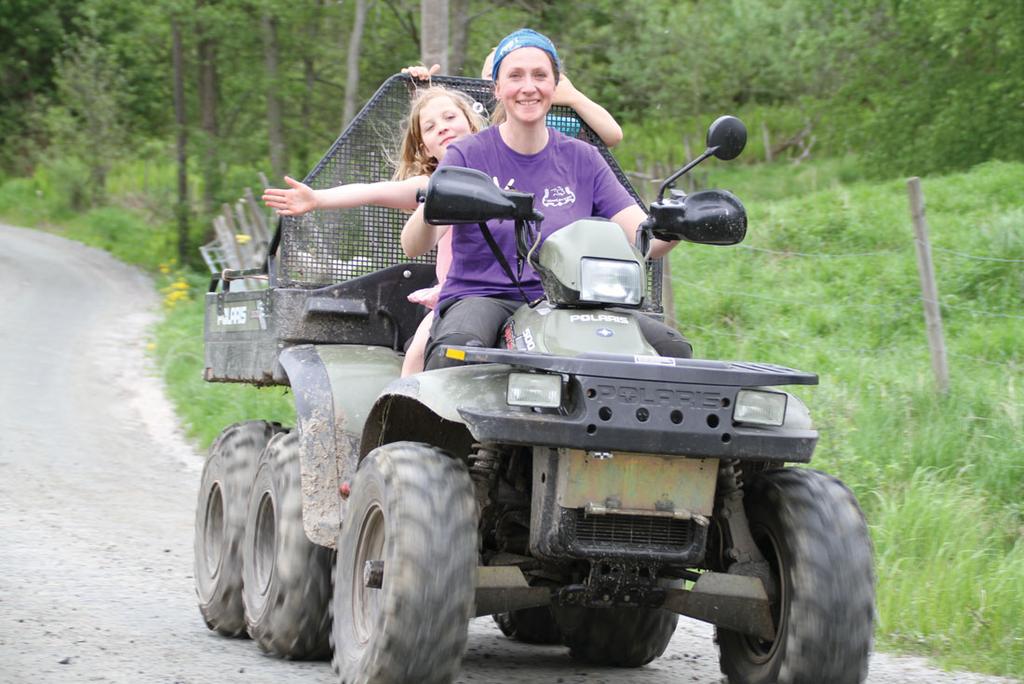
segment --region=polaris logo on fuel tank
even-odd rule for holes
[[[695,409],[716,409],[721,407],[722,394],[720,392],[654,387],[623,385],[598,385],[596,388],[598,399],[613,399],[626,404],[647,404],[694,408]]]
[[[570,322],[610,323],[625,325],[629,323],[629,318],[622,316],[618,316],[607,314],[574,314],[570,316]]]

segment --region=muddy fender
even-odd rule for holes
[[[346,505],[338,491],[339,483],[351,480],[355,473],[364,423],[381,390],[400,375],[402,358],[390,348],[359,345],[298,345],[284,350],[278,358],[287,375],[295,400],[300,456],[304,531],[315,544],[334,548]]]
[[[460,411],[463,407],[478,410],[496,410],[507,409],[507,379],[510,367],[502,364],[481,364],[456,367],[424,372],[398,380],[387,387],[375,404],[365,422],[360,448],[360,459],[378,446],[395,441],[425,442],[455,454],[468,453],[473,441],[480,441],[475,426],[464,418]]]

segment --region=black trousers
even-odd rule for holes
[[[439,308],[435,313],[435,318],[426,350],[425,370],[430,370],[458,365],[458,362],[446,358],[439,352],[443,346],[475,346],[487,348],[497,347],[499,336],[506,320],[524,303],[520,300],[503,299],[486,297],[469,297]],[[642,334],[659,355],[680,358],[692,358],[692,346],[680,332],[646,315],[639,315],[637,319]]]

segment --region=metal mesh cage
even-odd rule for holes
[[[283,217],[278,283],[283,286],[313,287],[337,283],[399,263],[434,263],[434,253],[411,259],[405,256],[400,245],[400,233],[407,217],[404,212],[380,207],[366,206],[352,209],[312,211],[301,217]],[[396,158],[404,120],[408,116],[410,102],[418,84],[406,75],[395,75],[388,79],[371,98],[305,179],[313,189],[322,189],[349,183],[374,182],[390,178],[394,171],[391,160]],[[642,207],[643,202],[610,152],[597,136],[570,108],[557,106],[549,114],[549,125],[596,146],[620,181]],[[451,77],[435,77],[431,83],[464,92],[490,112],[494,108],[493,83],[487,80]],[[658,259],[650,264],[647,309],[661,312],[661,263]]]

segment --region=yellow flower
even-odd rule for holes
[[[187,281],[180,277],[178,279],[161,289],[161,291],[164,295],[164,306],[169,309],[174,307],[178,303],[182,301],[186,301],[190,299],[190,287]]]
[[[251,240],[251,236],[246,234],[236,234],[235,239],[238,244],[247,244]]]

